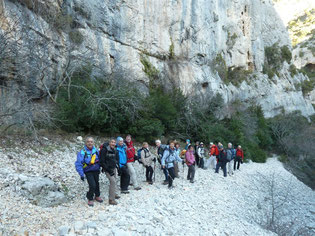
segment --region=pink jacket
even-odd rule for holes
[[[193,165],[195,162],[195,160],[194,151],[190,151],[190,150],[186,152],[185,156],[186,160],[186,164],[189,166]]]

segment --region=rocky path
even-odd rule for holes
[[[142,182],[142,190],[136,191],[131,189],[131,194],[122,196],[117,206],[109,206],[107,200],[108,182],[104,175],[101,175],[101,194],[106,203],[97,204],[92,208],[87,206],[85,196],[87,188],[87,183],[82,183],[74,169],[73,164],[75,157],[73,153],[77,147],[75,143],[49,153],[39,154],[32,150],[1,149],[0,154],[0,210],[1,214],[0,231],[4,235],[8,235],[29,233],[29,235],[159,235],[274,235],[271,231],[266,230],[260,225],[265,225],[272,212],[272,198],[275,206],[279,206],[276,211],[277,225],[284,231],[304,232],[304,236],[315,232],[315,193],[283,168],[282,164],[274,158],[270,159],[264,164],[250,163],[241,165],[241,170],[224,179],[222,172],[216,175],[213,170],[204,170],[198,169],[196,173],[196,181],[193,185],[185,179],[187,172],[187,167],[180,172],[181,177],[175,180],[175,189],[169,190],[162,183],[162,174],[161,170],[156,170],[156,183],[152,186]],[[51,192],[64,194],[65,198],[55,206],[49,207],[44,205],[51,202],[49,198],[45,198],[40,201],[35,196],[30,197],[25,185],[45,177],[54,181],[55,185],[51,186],[46,185],[40,190],[43,195]],[[144,171],[140,165],[136,163],[139,179],[144,181]]]

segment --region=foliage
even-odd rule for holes
[[[135,121],[133,125],[128,129],[128,133],[130,133],[134,135],[137,139],[137,141],[141,142],[150,140],[152,142],[155,138],[160,137],[164,134],[164,127],[162,123],[159,119],[143,118],[140,119]]]
[[[81,32],[77,30],[74,30],[69,32],[69,37],[72,42],[78,45],[82,44],[82,43],[84,40],[84,38]]]
[[[300,73],[301,72],[309,77],[309,80],[304,80],[301,84],[301,88],[304,96],[308,94],[310,92],[315,88],[315,73],[313,69],[312,70],[312,65],[306,65],[306,66],[300,69]]]
[[[288,23],[288,28],[290,36],[292,40],[292,45],[295,46],[300,43],[305,42],[308,38],[312,37],[312,34],[313,26],[315,23],[315,9],[310,9],[306,11],[303,14],[292,20]]]
[[[281,158],[294,174],[300,179],[311,187],[315,189],[315,177],[315,146],[313,145],[315,136],[315,123],[309,123],[307,119],[297,112],[289,114],[282,114],[268,120],[268,124],[272,133],[272,136],[274,141],[274,145],[273,149],[283,156],[286,156],[286,158],[282,157]]]
[[[60,13],[55,17],[54,22],[54,27],[58,30],[62,31],[66,31],[70,29],[70,27],[73,22],[73,18],[72,16],[67,14]]]
[[[278,72],[281,68],[285,60],[289,65],[292,59],[292,54],[289,48],[285,45],[281,47],[279,47],[278,43],[276,43],[269,47],[265,47],[265,62],[263,66],[263,73],[268,75],[268,76],[271,80],[275,75],[279,76]]]
[[[293,78],[298,72],[298,71],[295,65],[293,64],[291,64],[289,68],[290,73]]]
[[[245,69],[241,67],[233,68],[229,67],[228,70],[228,74],[227,81],[223,81],[226,83],[230,82],[234,85],[238,87],[238,86],[252,74],[252,71],[250,70],[245,70]]]
[[[283,60],[287,61],[288,64],[290,64],[292,59],[292,55],[291,51],[287,45],[285,45],[281,47],[281,58],[282,62]]]
[[[83,69],[73,74],[71,85],[62,87],[59,96],[57,100],[56,119],[59,120],[59,125],[64,129],[71,132],[80,131],[100,133],[108,133],[112,134],[125,131],[128,123],[134,120],[137,115],[137,108],[142,99],[137,96],[136,92],[127,82],[118,84],[112,83],[104,83],[104,80],[100,78],[92,78],[90,68],[83,68]]]
[[[169,59],[174,59],[175,57],[174,46],[174,44],[171,37],[171,44],[169,48]]]
[[[220,53],[216,55],[216,57],[212,62],[212,66],[214,70],[218,72],[219,77],[224,81],[227,81],[228,75],[228,69],[225,61],[222,55]]]
[[[159,78],[159,73],[158,69],[155,68],[149,60],[148,57],[143,54],[141,54],[140,57],[140,62],[141,62],[143,66],[143,70],[145,74],[149,77],[150,81],[150,87],[151,87],[153,82]]]

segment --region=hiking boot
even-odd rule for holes
[[[116,194],[115,197],[115,199],[120,199],[120,196]]]
[[[133,183],[128,184],[131,186],[133,186]]]
[[[142,187],[137,187],[133,189],[136,190],[137,190],[137,191],[142,189],[140,188]]]
[[[154,183],[151,181],[147,182],[151,185]]]
[[[98,203],[102,203],[103,202],[102,198],[98,197],[95,197],[95,201],[100,202]]]
[[[194,183],[194,180],[190,180],[190,183]]]
[[[168,184],[168,180],[165,180],[163,183],[163,185],[167,185]]]
[[[94,205],[94,201],[93,200],[89,200],[88,202],[88,206],[93,207]]]
[[[117,205],[118,203],[114,200],[109,200],[109,205]]]
[[[174,186],[168,186],[168,189],[174,189]]]
[[[124,194],[128,194],[131,193],[127,190],[122,190],[121,193]]]

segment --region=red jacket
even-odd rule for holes
[[[213,144],[210,149],[210,156],[215,156],[218,154],[216,154],[218,149],[217,146]]]
[[[244,157],[244,153],[242,149],[237,149],[236,152],[236,157],[241,157],[243,161]]]
[[[128,142],[130,143],[126,142],[125,143],[127,147],[126,149],[127,159],[127,163],[134,162],[135,153],[135,149],[133,145],[133,142],[132,141]]]

